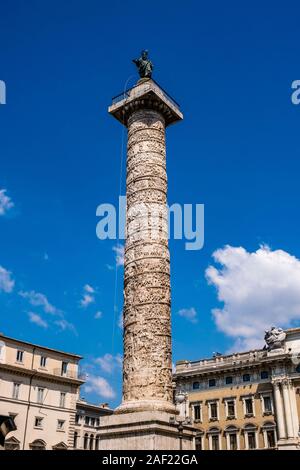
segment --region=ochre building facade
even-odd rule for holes
[[[284,331],[285,339],[273,349],[266,347],[262,349],[228,355],[215,354],[213,358],[196,361],[179,361],[176,365],[176,372],[174,376],[175,394],[184,393],[186,399],[180,407],[180,416],[188,416],[192,422],[199,430],[196,440],[196,448],[206,450],[286,449],[293,450],[300,449],[299,432],[300,400],[300,327]]]

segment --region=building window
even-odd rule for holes
[[[219,435],[213,434],[211,437],[211,450],[219,450],[220,448],[219,439]]]
[[[19,350],[17,351],[16,360],[18,362],[23,363],[24,353],[24,351]]]
[[[218,403],[216,402],[210,402],[209,405],[209,419],[212,420],[218,420]]]
[[[233,400],[226,400],[226,404],[227,418],[231,418],[231,419],[235,418],[235,401]]]
[[[201,421],[201,405],[199,404],[192,404],[193,416],[194,421],[198,422]]]
[[[266,422],[262,427],[263,434],[264,438],[264,442],[265,448],[275,448],[276,446],[276,430],[275,432],[276,426],[274,422]]]
[[[41,387],[38,387],[37,396],[37,402],[41,404],[44,402],[44,391],[45,389]]]
[[[90,425],[94,427],[95,425],[95,418],[92,417],[90,420]]]
[[[245,399],[245,413],[249,418],[249,416],[253,416],[254,412],[253,414],[253,402],[252,398],[249,398]]]
[[[208,381],[209,387],[215,387],[216,385],[216,379],[209,379],[209,383]]]
[[[20,385],[20,383],[14,383],[13,386],[12,398],[17,399],[19,399]]]
[[[267,447],[270,448],[274,448],[276,444],[275,443],[275,434],[274,430],[268,430],[266,431],[267,439]]]
[[[198,382],[193,382],[193,390],[198,390],[200,387],[200,382],[196,381]]]
[[[227,450],[238,450],[240,446],[239,445],[239,436],[238,432],[239,432],[238,428],[235,426],[228,426],[225,430],[226,440],[226,444]]]
[[[85,416],[85,425],[88,426],[90,425],[90,417],[89,416]]]
[[[233,377],[231,376],[227,376],[225,379],[226,386],[227,385],[232,384],[233,382]]]
[[[235,433],[230,433],[229,436],[229,449],[232,450],[237,450],[237,434]]]
[[[209,447],[209,450],[221,450],[221,444],[220,433],[220,429],[217,427],[212,427],[207,431]]]
[[[61,370],[61,375],[63,376],[67,375],[68,363],[63,361],[62,363]]]
[[[101,436],[97,435],[95,441],[95,450],[99,450],[100,437]]]
[[[203,435],[199,434],[197,436],[196,434],[195,443],[195,450],[203,450]]]
[[[64,420],[58,420],[57,423],[57,430],[62,431],[64,430],[65,422]]]
[[[60,407],[63,408],[65,407],[66,394],[65,392],[61,392],[60,395]]]
[[[78,414],[76,414],[75,419],[75,423],[78,424],[79,424],[80,420],[80,415]]]
[[[262,402],[263,404],[263,414],[267,415],[272,414],[273,410],[271,396],[269,395],[264,395],[263,398]]]
[[[96,418],[95,421],[95,425],[96,427],[100,426],[100,418]]]
[[[242,379],[243,377],[243,382],[250,382],[250,374],[243,374],[243,376]]]
[[[47,361],[47,357],[43,356],[41,356],[40,359],[40,367],[45,368],[46,366]]]
[[[248,449],[252,450],[255,449],[256,449],[256,433],[252,431],[248,432],[247,433],[248,445]]]
[[[88,436],[87,432],[84,436],[84,440],[83,445],[84,450],[87,450],[88,448]]]
[[[38,428],[42,429],[43,425],[43,418],[41,417],[35,417],[34,427],[37,428]]]
[[[73,446],[75,450],[77,448],[78,438],[78,432],[75,431],[74,434]]]
[[[261,378],[262,380],[267,379],[269,378],[269,374],[268,371],[261,371]]]
[[[90,437],[89,450],[94,450],[94,436],[92,433]]]

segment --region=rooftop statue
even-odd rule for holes
[[[273,327],[269,330],[265,331],[265,336],[264,338],[267,345],[267,349],[270,350],[281,348],[282,348],[286,337],[286,334],[282,328],[279,328]]]
[[[148,57],[148,51],[144,49],[141,53],[141,57],[137,59],[133,59],[133,61],[136,65],[137,66],[140,77],[141,78],[151,78],[153,69],[153,65],[149,58]]]

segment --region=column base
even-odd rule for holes
[[[178,413],[174,404],[167,401],[161,400],[140,400],[138,401],[124,401],[114,410],[114,414],[119,414],[137,412],[146,411],[150,412],[155,411],[160,411],[173,414],[173,415],[177,415]]]
[[[298,438],[288,438],[286,439],[279,439],[277,443],[278,450],[300,450],[300,442]]]
[[[98,432],[100,435],[100,450],[180,450],[181,446],[183,450],[194,450],[195,446],[195,436],[198,430],[191,425],[183,426],[183,432],[179,433],[178,427],[174,422],[174,414],[158,411],[135,411],[137,412],[115,414],[101,418],[101,424]]]

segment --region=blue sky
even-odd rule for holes
[[[205,245],[201,251],[185,251],[184,241],[171,241],[173,343],[174,359],[195,359],[234,348],[256,346],[263,334],[263,329],[273,321],[282,326],[296,325],[300,318],[300,302],[299,145],[300,107],[291,103],[291,83],[299,78],[299,3],[223,2],[161,2],[115,1],[12,1],[1,4],[0,21],[1,66],[0,77],[7,86],[7,105],[0,105],[0,191],[0,231],[0,331],[22,339],[82,354],[91,378],[88,387],[82,394],[94,402],[109,401],[113,406],[120,401],[120,355],[122,351],[122,332],[118,324],[122,303],[122,265],[116,269],[116,241],[101,241],[96,238],[96,207],[103,202],[117,204],[119,193],[122,127],[106,112],[112,96],[121,92],[126,82],[131,86],[138,78],[131,60],[147,47],[155,66],[154,77],[181,105],[185,121],[167,130],[168,203],[205,203]],[[211,255],[219,249],[215,261]]]

